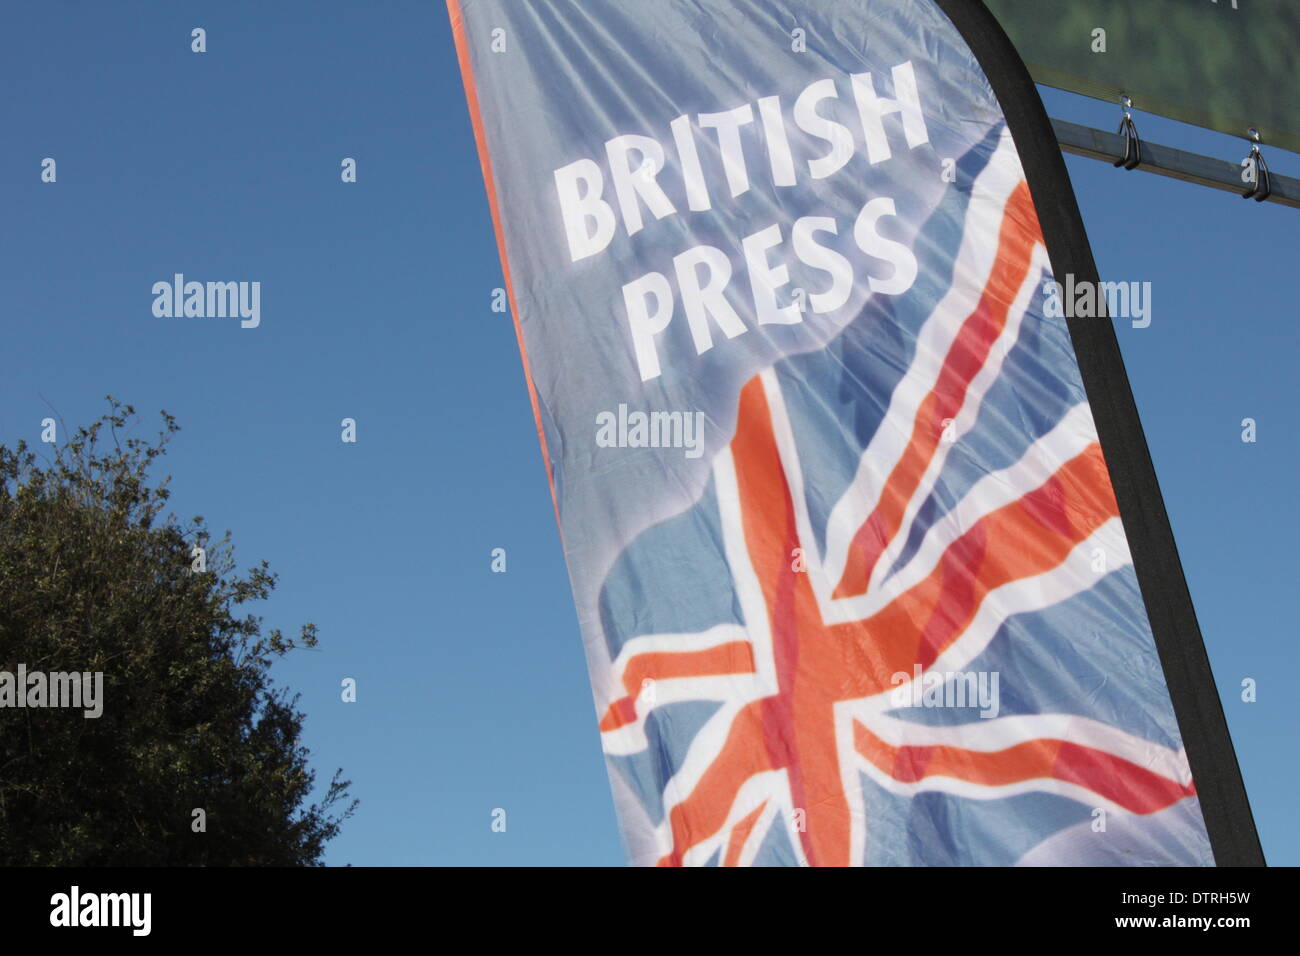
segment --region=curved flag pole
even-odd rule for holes
[[[1068,315],[1068,328],[1131,550],[1133,562],[1195,784],[1214,857],[1218,866],[1263,866],[1265,862],[1228,729],[1112,323]],[[1073,275],[1076,282],[1099,283],[1099,276],[1064,161],[1049,118],[1027,70],[1007,36],[981,0],[936,0],[972,51],[988,79],[1004,113],[1030,188],[1055,275]]]

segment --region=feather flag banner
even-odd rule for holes
[[[592,681],[601,740],[631,862],[664,865],[1209,865],[1253,859],[1239,778],[1108,319],[1082,317],[1073,294],[1097,281],[1059,153],[1034,140],[1048,124],[1021,64],[980,4],[907,0],[772,0],[546,1],[450,0],[451,18]]]

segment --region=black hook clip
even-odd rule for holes
[[[1243,164],[1251,171],[1250,181],[1253,187],[1241,195],[1246,199],[1254,199],[1258,202],[1262,202],[1268,199],[1271,194],[1271,186],[1269,169],[1259,147],[1260,135],[1257,129],[1251,128],[1247,131],[1252,142],[1251,151]]]
[[[1123,117],[1116,132],[1124,135],[1124,152],[1122,157],[1112,164],[1116,167],[1122,167],[1127,170],[1133,170],[1141,164],[1141,143],[1136,127],[1129,110],[1132,105],[1131,97],[1123,94],[1121,101],[1123,108]]]

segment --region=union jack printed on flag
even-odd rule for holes
[[[1066,323],[1051,306],[1054,278],[1026,179],[1001,109],[978,63],[944,13],[928,0],[655,1],[448,0],[586,651],[611,783],[632,862],[665,865],[1213,865],[1212,853]]]

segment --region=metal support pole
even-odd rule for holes
[[[1143,141],[1141,148],[1141,165],[1136,168],[1168,177],[1239,194],[1249,186],[1241,178],[1242,167],[1234,163]],[[1125,154],[1125,141],[1121,135],[1053,118],[1051,122],[1061,149],[1065,152],[1113,163]],[[1300,179],[1273,174],[1270,181],[1271,194],[1266,201],[1300,209]]]

